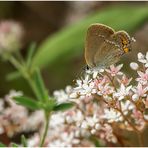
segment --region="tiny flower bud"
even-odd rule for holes
[[[95,127],[95,129],[99,130],[101,128],[100,124],[96,124]]]
[[[138,65],[137,63],[133,62],[132,63],[131,61],[130,66],[133,70],[137,70],[139,66]]]
[[[91,134],[95,134],[96,132],[95,128],[94,130],[93,128],[91,131]]]
[[[139,95],[135,94],[132,96],[132,98],[134,101],[138,101],[138,96]]]

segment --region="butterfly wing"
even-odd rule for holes
[[[100,53],[101,53],[102,50],[101,47],[105,40],[106,39],[110,38],[110,36],[114,34],[114,30],[111,28],[105,25],[101,24],[93,24],[88,28],[85,44],[85,58],[86,62],[89,67],[95,67],[96,65],[95,56],[97,52]],[[97,54],[98,58],[97,56],[98,59],[102,59],[102,55],[101,54]]]
[[[124,53],[124,51],[119,48],[121,47],[117,44],[116,43],[116,42],[110,40],[106,40],[101,46],[99,50],[96,53],[94,59],[96,65],[96,69],[105,68],[111,65],[116,63]]]
[[[129,52],[131,49],[131,39],[127,32],[123,31],[120,31],[116,32],[109,37],[111,38],[105,39],[105,41],[101,46],[99,50],[98,49],[94,57],[94,60],[97,68],[104,68],[110,66],[111,64],[115,64],[120,58],[123,54]]]

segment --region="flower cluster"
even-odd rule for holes
[[[95,144],[99,142],[101,146],[128,146],[128,142],[124,136],[125,132],[134,132],[139,135],[142,134],[143,130],[145,129],[148,122],[148,117],[147,113],[148,105],[148,51],[145,56],[141,53],[138,54],[138,63],[131,62],[130,66],[138,76],[135,78],[130,78],[125,74],[121,70],[123,66],[122,64],[117,66],[111,65],[108,69],[104,69],[97,71],[90,70],[85,73],[84,77],[76,81],[76,87],[68,86],[63,90],[55,91],[53,94],[58,103],[62,103],[64,102],[71,101],[75,103],[75,106],[68,110],[63,112],[61,111],[52,114],[50,121],[50,126],[48,130],[47,136],[45,140],[44,146],[53,147],[59,146],[64,147],[75,147],[73,146],[82,147],[82,146],[87,147],[95,146]],[[39,146],[40,140],[40,136],[42,133],[44,118],[42,112],[36,111],[30,114],[25,108],[15,104],[9,96],[7,100],[7,96],[4,101],[8,103],[8,107],[6,108],[4,107],[4,103],[1,99],[0,106],[0,120],[3,122],[0,122],[0,133],[6,132],[9,135],[13,135],[13,133],[18,132],[25,130],[34,130],[38,128],[40,129],[30,138],[28,140],[28,146],[32,147],[35,146]],[[142,140],[141,138],[139,143],[141,144]]]
[[[132,69],[136,70],[137,75],[137,79],[130,78],[121,71],[122,64],[117,66],[111,65],[109,69],[106,69],[98,71],[88,71],[82,79],[76,80],[76,87],[72,87],[68,86],[65,91],[62,90],[54,92],[55,97],[59,102],[66,101],[71,101],[75,102],[75,106],[69,110],[65,112],[59,112],[53,115],[52,116],[50,122],[51,127],[49,128],[49,132],[44,146],[88,146],[94,146],[94,139],[97,139],[103,145],[110,145],[114,144],[123,146],[124,145],[128,145],[124,136],[125,131],[130,132],[132,131],[140,135],[145,128],[148,122],[148,115],[145,113],[148,108],[148,51],[145,57],[142,53],[138,53],[138,58],[139,64],[135,63],[131,63],[130,65]],[[29,140],[31,144],[40,135],[36,135]],[[39,142],[39,137],[37,142],[29,146],[37,146]]]
[[[16,23],[18,22],[10,21],[4,21],[0,23],[0,54],[2,54],[4,52],[12,52],[19,49],[21,46],[21,41],[23,34],[23,29],[20,24]]]
[[[22,92],[11,90],[9,94],[4,97],[6,98],[0,99],[0,135],[4,133],[9,137],[11,137],[15,135],[24,131],[34,131],[38,129],[43,123],[44,119],[44,116],[42,112],[40,111],[36,111],[32,113],[29,113],[27,109],[24,107],[15,103],[15,102],[13,99],[13,97],[18,96],[22,96]],[[37,117],[40,116],[40,118]],[[32,122],[33,121],[35,122]]]

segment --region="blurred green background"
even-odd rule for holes
[[[86,31],[88,26],[92,23],[103,23],[112,27],[116,30],[125,30],[138,41],[133,45],[133,49],[131,53],[123,57],[120,62],[126,63],[124,67],[125,72],[132,75],[128,65],[131,62],[136,60],[136,54],[140,51],[144,53],[148,50],[148,2],[109,2],[93,1],[89,2],[81,1],[50,2],[24,2],[0,2],[0,20],[15,20],[21,23],[25,30],[25,34],[23,42],[23,47],[21,50],[22,55],[25,57],[27,53],[28,47],[33,40],[37,45],[36,52],[33,61],[33,66],[39,66],[42,70],[42,74],[44,78],[46,86],[48,87],[50,93],[52,94],[53,90],[62,89],[67,85],[73,85],[73,81],[81,70],[81,68],[85,65],[84,52],[84,43]],[[10,89],[23,90],[25,94],[31,95],[32,93],[28,85],[24,79],[20,78],[10,81],[7,80],[7,74],[15,70],[9,63],[5,63],[0,60],[0,98],[5,94],[7,94]]]

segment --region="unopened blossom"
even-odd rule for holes
[[[21,41],[23,34],[23,30],[20,24],[14,21],[2,21],[0,24],[0,54],[2,54],[4,52],[13,52],[17,50],[21,47]]]
[[[115,67],[114,65],[112,65],[110,67],[110,69],[106,69],[107,72],[111,74],[111,76],[122,75],[122,72],[120,71],[123,66],[123,64],[121,64]]]
[[[137,70],[139,67],[139,66],[136,62],[132,62],[131,61],[130,66],[133,70]]]

